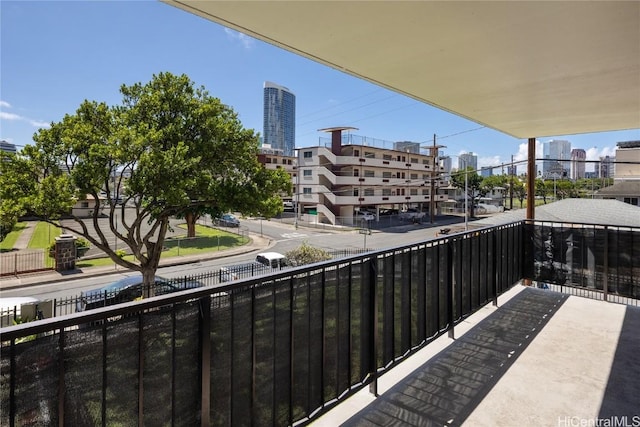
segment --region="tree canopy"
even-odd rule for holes
[[[98,201],[101,191],[110,196],[106,202],[109,231],[126,244],[135,257],[135,263],[118,257],[110,246],[98,220],[100,216],[100,209],[94,209],[91,220],[96,233],[90,233],[83,219],[74,216],[75,226],[61,227],[84,237],[107,254],[113,261],[128,268],[142,272],[146,283],[151,283],[158,265],[170,217],[177,216],[193,221],[202,213],[216,214],[231,211],[270,217],[282,211],[280,192],[291,193],[290,177],[284,171],[265,169],[257,160],[258,137],[253,130],[244,128],[233,109],[211,95],[202,87],[198,87],[185,75],[176,76],[170,73],[161,73],[153,76],[150,82],[121,86],[122,103],[110,107],[106,103],[85,100],[74,114],[67,114],[48,129],[40,129],[34,136],[35,145],[28,145],[19,154],[0,166],[0,187],[16,212],[22,214],[28,212],[56,225],[56,219],[69,214],[76,202],[91,197]],[[135,211],[134,219],[127,222],[124,212],[125,207]],[[121,209],[120,222],[116,217]]]

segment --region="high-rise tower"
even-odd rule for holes
[[[294,156],[295,144],[295,96],[288,88],[266,81],[264,84],[264,108],[263,131],[263,144],[267,145],[276,150],[281,150],[284,156]]]

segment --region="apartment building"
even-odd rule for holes
[[[298,154],[299,169],[295,184],[295,196],[300,205],[300,212],[311,211],[316,214],[318,222],[334,224],[355,224],[356,211],[365,210],[372,211],[378,218],[383,209],[395,209],[400,210],[414,208],[422,212],[428,212],[430,207],[436,211],[438,202],[446,200],[446,196],[437,194],[437,189],[446,184],[438,178],[444,169],[437,164],[438,146],[422,146],[416,142],[409,146],[405,140],[399,145],[394,143],[380,144],[372,143],[373,139],[361,138],[361,143],[354,143],[352,138],[343,143],[342,131],[354,128],[331,128],[322,130],[331,133],[331,141],[314,147],[300,148]]]
[[[297,172],[297,158],[293,156],[286,156],[282,149],[273,148],[267,145],[264,145],[259,148],[258,159],[260,163],[264,165],[268,169],[284,169],[290,176],[293,184],[293,188],[295,188]],[[282,194],[283,202],[292,202],[292,196],[288,194]]]

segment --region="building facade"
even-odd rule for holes
[[[463,170],[468,167],[472,167],[474,171],[478,171],[477,162],[477,156],[472,152],[467,153],[463,153],[459,155],[458,164],[458,170]]]
[[[543,144],[543,164],[542,173],[545,178],[554,178],[568,177],[570,173],[571,163],[570,164],[571,154],[571,142],[564,140],[551,140]]]
[[[16,145],[4,140],[0,140],[0,151],[11,153],[15,154],[17,152]]]
[[[597,192],[596,197],[608,199],[615,199],[636,206],[640,206],[640,141],[628,141],[617,143],[616,155],[614,159],[607,157],[602,159],[597,170],[601,173],[612,174],[614,181],[613,185],[603,188]],[[610,176],[600,176],[600,178],[606,178]]]
[[[576,180],[585,178],[585,172],[586,150],[578,148],[571,150],[571,179]]]
[[[374,213],[376,221],[385,210],[395,210],[399,211],[413,208],[420,212],[428,212],[432,208],[436,211],[438,202],[446,200],[446,196],[438,194],[438,189],[446,184],[440,178],[443,168],[436,163],[438,147],[420,148],[419,152],[382,148],[378,146],[343,143],[342,132],[345,128],[324,129],[332,134],[330,142],[314,147],[300,148],[298,154],[299,165],[294,194],[300,212],[313,212],[317,222],[333,224],[357,225],[357,212],[366,210]]]
[[[263,144],[274,149],[279,150],[286,156],[295,156],[295,95],[287,88],[268,81],[264,82],[263,97],[263,107],[264,111],[263,122]]]

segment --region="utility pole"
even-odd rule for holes
[[[439,166],[438,162],[439,156],[439,148],[445,148],[445,146],[439,145],[436,144],[436,133],[433,136],[433,144],[431,148],[431,154],[433,158],[433,167],[432,172],[430,178],[430,206],[429,204],[430,220],[432,225],[435,221],[435,213],[436,207],[435,198],[436,194],[435,181],[438,176],[439,178]]]
[[[513,155],[511,155],[510,175],[510,209],[513,210],[513,175],[514,170]]]

